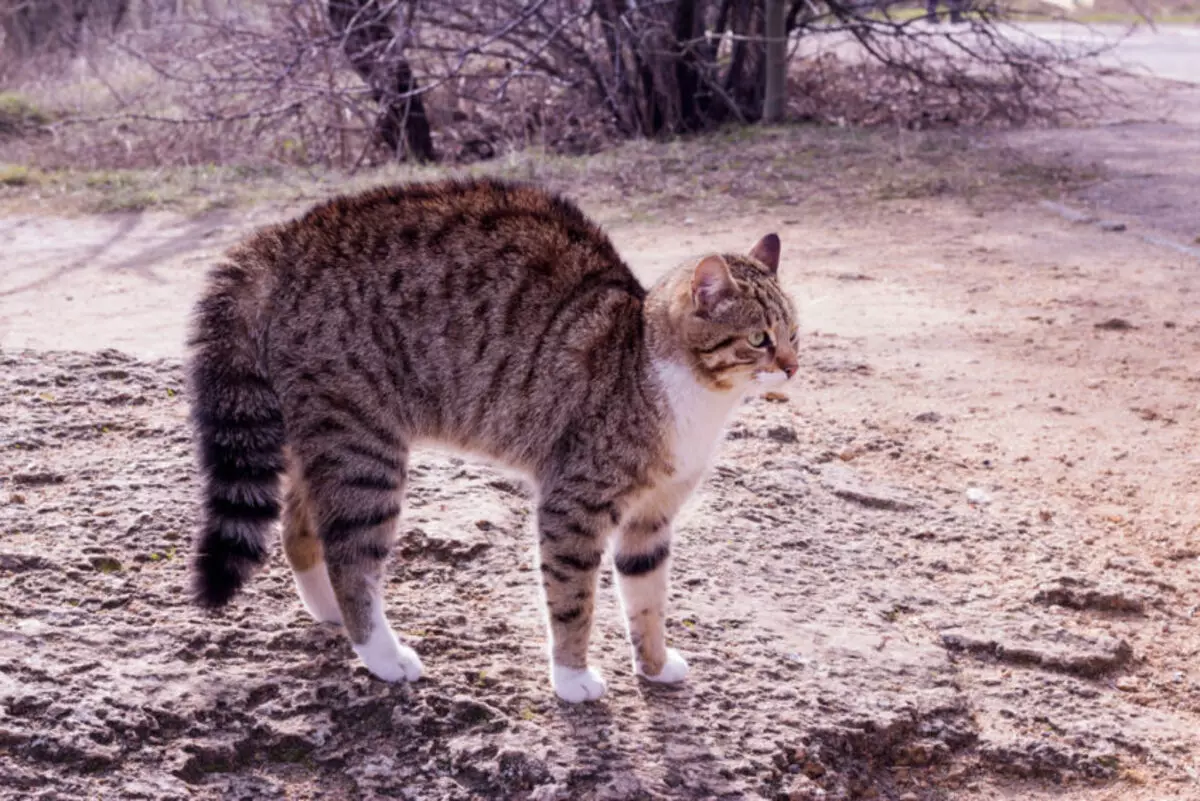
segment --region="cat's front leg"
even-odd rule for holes
[[[594,613],[594,601],[599,567],[612,523],[608,516],[589,511],[594,508],[566,494],[549,494],[540,505],[538,512],[539,544],[539,564],[545,596],[550,634],[551,678],[557,696],[571,703],[595,700],[605,693],[606,685],[600,673],[588,665],[588,649]]]
[[[635,672],[651,682],[674,683],[684,680],[688,672],[688,665],[679,652],[666,646],[665,621],[672,526],[666,517],[633,517],[621,529],[616,544],[614,563],[618,587],[633,652]]]

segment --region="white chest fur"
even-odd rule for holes
[[[698,480],[709,466],[729,418],[743,396],[741,391],[716,392],[701,385],[687,366],[673,362],[661,361],[654,364],[673,419],[672,458],[676,479],[691,484]]]

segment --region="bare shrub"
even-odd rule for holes
[[[592,152],[621,137],[676,135],[756,120],[762,115],[765,71],[764,0],[463,0],[266,0],[254,3],[205,0],[100,38],[72,64],[67,80],[22,82],[20,90],[65,114],[41,127],[45,135],[8,144],[11,151],[44,167],[281,163],[352,168],[401,157],[469,162],[533,144],[564,153]],[[865,5],[857,0],[791,0],[785,22],[793,53],[791,116],[811,120],[896,125],[1022,124],[1050,119],[1071,108],[1082,77],[1077,65],[1083,55],[1002,30],[996,5],[975,7],[968,26],[935,27],[887,5]]]

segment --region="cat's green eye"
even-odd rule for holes
[[[769,334],[765,331],[758,331],[749,335],[747,338],[748,343],[753,347],[762,347],[769,343]]]

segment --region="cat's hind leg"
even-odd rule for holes
[[[424,670],[416,651],[400,642],[386,619],[383,596],[386,561],[394,542],[406,472],[407,449],[398,435],[384,437],[391,432],[374,426],[369,439],[360,428],[353,432],[339,421],[316,428],[336,433],[298,448],[313,519],[324,552],[329,581],[354,651],[374,676],[387,681],[416,681]]]
[[[671,536],[672,532],[670,522],[666,517],[635,515],[623,524],[615,542],[614,563],[618,589],[632,647],[636,673],[649,681],[663,683],[675,683],[683,680],[688,672],[688,665],[679,652],[666,646],[665,621]]]
[[[293,461],[288,470],[289,485],[285,498],[283,522],[283,548],[285,556],[292,569],[296,588],[304,606],[314,619],[320,622],[343,624],[342,614],[329,577],[322,546],[315,529],[305,486]]]
[[[550,633],[551,678],[555,691],[563,700],[573,703],[598,699],[607,687],[600,673],[588,665],[588,649],[593,619],[595,594],[600,563],[613,522],[611,513],[567,492],[546,493],[538,508],[539,560]]]

